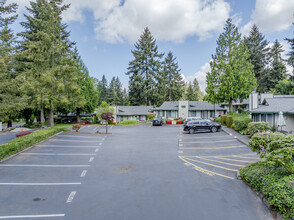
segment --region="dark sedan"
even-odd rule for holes
[[[195,133],[197,131],[209,131],[214,133],[220,130],[221,129],[221,125],[217,123],[213,122],[211,122],[203,120],[194,120],[189,122],[185,125],[184,126],[184,131],[189,132],[191,134]]]
[[[153,121],[153,126],[159,125],[157,126],[162,126],[162,119],[160,118],[154,118]]]

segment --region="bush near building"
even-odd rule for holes
[[[249,145],[252,150],[258,153],[263,160],[245,167],[240,170],[240,175],[245,182],[253,188],[262,193],[267,199],[270,205],[272,205],[275,209],[280,211],[283,215],[284,219],[294,219],[294,188],[290,182],[294,180],[294,135],[285,135],[281,133],[268,131],[266,132],[258,132],[250,139]]]
[[[255,133],[260,132],[265,132],[271,130],[271,125],[270,127],[269,123],[265,122],[252,122],[248,124],[248,132],[252,137]]]

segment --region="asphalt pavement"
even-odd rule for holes
[[[167,126],[153,127],[149,124],[133,126],[118,126],[112,127],[109,135],[99,134],[93,134],[100,128],[92,127],[83,128],[81,133],[63,133],[55,136],[39,144],[30,150],[0,165],[0,219],[67,219],[71,220],[124,219],[166,219],[170,220],[193,219],[235,219],[272,219],[269,211],[259,198],[251,190],[246,184],[235,178],[236,170],[247,164],[259,160],[245,145],[224,132],[213,133],[182,134],[182,126]]]

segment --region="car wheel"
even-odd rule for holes
[[[215,133],[215,131],[216,133],[218,129],[217,128],[217,127],[212,127],[211,130],[211,132]]]
[[[190,134],[194,134],[195,133],[194,129],[190,129],[189,132]]]

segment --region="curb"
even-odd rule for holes
[[[46,140],[53,138],[53,137],[58,135],[64,132],[62,131],[58,133],[57,133],[52,136],[37,143],[24,149],[23,150],[9,156],[0,160],[0,163],[6,162],[6,161],[15,157],[31,149],[37,145],[45,141]]]
[[[245,141],[241,139],[237,136],[235,136],[236,139],[243,144],[247,146],[249,146],[249,144]],[[230,133],[224,129],[222,129],[223,131],[229,135],[233,134],[231,133]]]

